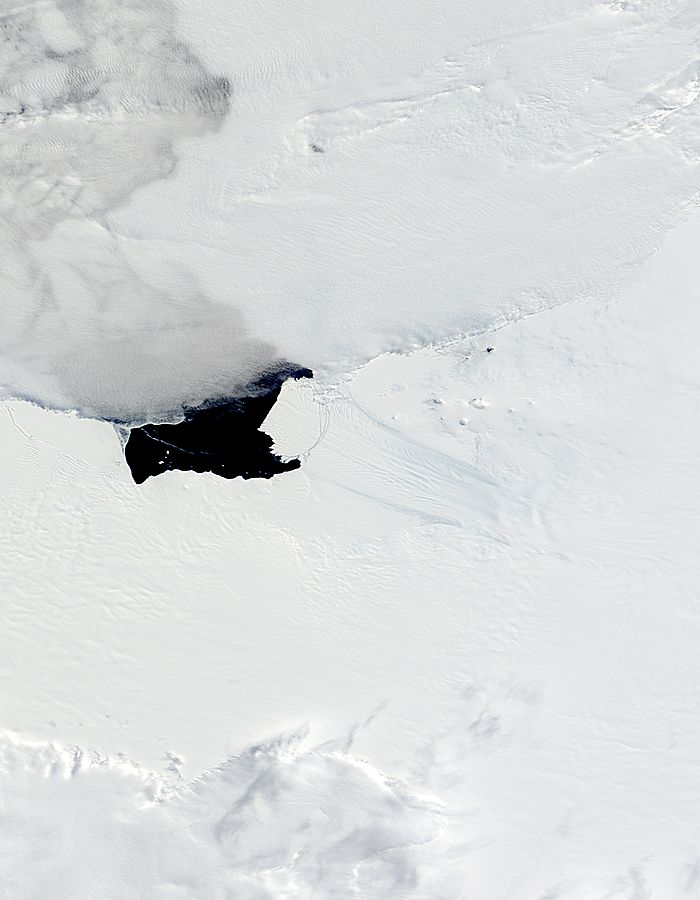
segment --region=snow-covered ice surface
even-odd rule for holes
[[[679,900],[700,898],[700,597],[700,461],[700,256],[698,107],[700,8],[682,2],[451,4],[360,2],[337,8],[288,1],[237,7],[124,3],[115,17],[124,31],[116,40],[109,4],[3,4],[2,96],[10,115],[1,125],[5,321],[0,359],[7,398],[0,406],[2,627],[0,640],[0,896],[8,900],[374,898],[417,900]],[[138,486],[130,480],[117,433],[109,423],[42,406],[120,417],[161,415],[283,358],[319,369],[317,381],[288,382],[264,425],[282,456],[302,457],[302,468],[264,483],[173,471]],[[93,77],[78,99],[64,87]]]
[[[700,188],[700,136],[695,115],[700,61],[697,5],[691,0],[620,2],[510,0],[506,3],[365,0],[332,6],[300,0],[208,4],[108,0],[19,4],[5,0],[0,7],[0,91],[5,322],[0,340],[0,380],[6,394],[126,420],[170,415],[182,404],[239,388],[273,360],[286,359],[331,381],[381,352],[481,329],[578,297],[611,300],[629,272],[653,252]]]
[[[1,651],[3,724],[17,734],[2,739],[0,897],[372,897],[600,900],[700,896],[697,792],[700,731],[698,426],[700,378],[697,351],[700,217],[675,231],[615,304],[574,303],[530,317],[475,340],[376,360],[324,397],[293,381],[266,423],[281,452],[306,454],[304,468],[267,484],[172,472],[138,487],[129,482],[112,427],[12,402],[2,408],[4,624]]]

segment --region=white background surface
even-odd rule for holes
[[[189,141],[174,177],[145,187],[108,219],[154,278],[176,250],[208,295],[243,309],[252,338],[265,336],[301,364],[321,364],[319,381],[288,384],[265,425],[281,454],[303,455],[302,469],[262,483],[175,472],[133,485],[112,426],[11,400],[0,407],[2,626],[0,641],[0,896],[11,898],[391,898],[509,900],[631,900],[700,897],[697,795],[700,685],[698,585],[698,304],[700,219],[692,211],[696,180],[697,13],[680,3],[577,7],[564,15],[542,3],[479,11],[376,4],[331,13],[303,5],[231,12],[185,10],[179,26],[209,67],[233,77],[235,105],[219,131]],[[462,330],[472,335],[409,353],[381,355],[350,375],[348,366],[384,350]],[[45,239],[60,259],[82,252],[67,222]],[[325,154],[308,154],[308,135],[324,140]]]
[[[681,897],[693,882],[698,689],[697,434],[699,374],[693,340],[698,310],[694,252],[700,221],[696,218],[675,233],[614,305],[602,310],[581,302],[543,313],[476,340],[370,363],[329,399],[303,383],[291,384],[267,424],[283,452],[297,452],[315,443],[301,470],[263,484],[172,472],[137,487],[130,483],[111,427],[11,403],[4,406],[5,494],[2,555],[7,585],[3,659],[3,721],[17,733],[125,754],[158,771],[177,765],[186,780],[253,741],[308,724],[307,750],[335,737],[343,758],[360,756],[442,806],[438,837],[426,849],[408,851],[401,865],[420,874],[413,888],[370,878],[379,896],[582,897]],[[110,810],[63,786],[60,834],[78,814],[102,824]],[[286,786],[293,802],[308,802],[307,758],[300,748],[289,762]],[[137,816],[120,782],[103,787],[128,809],[118,829],[118,847]],[[277,875],[300,880],[296,896],[313,896],[304,856]],[[317,896],[353,896],[347,882],[329,888],[337,869],[331,864]],[[153,841],[167,859],[173,844],[158,824]],[[189,896],[223,896],[216,877]],[[335,802],[311,777],[320,809]],[[34,793],[46,771],[27,763]],[[35,896],[13,869],[17,896]],[[3,775],[10,787],[17,776],[11,764]],[[402,813],[389,818],[403,836]],[[268,762],[253,763],[252,780]],[[313,829],[306,846],[318,848]]]

